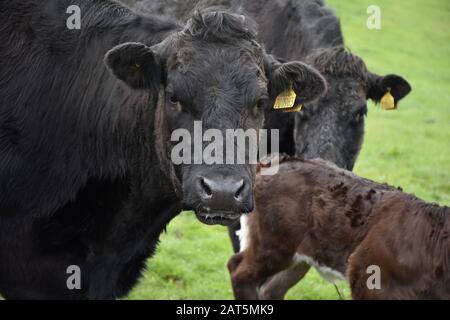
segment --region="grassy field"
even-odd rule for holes
[[[401,104],[397,112],[384,112],[370,103],[367,122],[365,143],[355,169],[356,173],[365,177],[397,186],[426,200],[450,205],[450,87],[450,2],[446,0],[376,0],[327,0],[329,4],[341,19],[347,45],[351,50],[364,58],[370,70],[379,74],[396,73],[405,77],[412,85],[413,91]],[[148,262],[148,269],[138,287],[129,295],[129,299],[231,299],[232,295],[226,263],[232,253],[225,227],[207,227],[197,222],[191,213],[182,213],[168,228],[168,232],[163,236],[156,256]],[[336,292],[332,285],[320,279],[316,272],[310,272],[306,278],[289,293],[288,299],[338,299]],[[366,29],[366,8],[372,4],[380,5],[382,12],[382,30],[371,30]],[[349,292],[347,285],[343,282],[339,286],[348,298]]]

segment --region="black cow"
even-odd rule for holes
[[[253,166],[184,166],[178,175],[169,157],[169,133],[166,121],[165,100],[175,101],[203,120],[205,126],[224,128],[259,128],[262,124],[264,101],[282,91],[287,83],[310,88],[306,95],[299,95],[308,102],[324,90],[325,82],[318,72],[300,63],[280,64],[265,53],[255,40],[252,23],[240,16],[221,11],[196,12],[184,27],[164,17],[138,15],[117,2],[104,0],[5,0],[0,5],[0,57],[3,64],[0,74],[0,293],[7,298],[44,299],[48,298],[109,299],[125,296],[137,281],[146,259],[153,254],[160,234],[166,225],[183,208],[200,208],[208,201],[201,197],[208,187],[214,193],[214,185],[207,186],[201,175],[208,174],[207,182],[213,184],[225,173],[230,181],[244,181],[235,202],[227,202],[214,222],[225,223],[242,211],[251,209],[251,186],[254,176]],[[66,25],[67,7],[77,5],[81,11],[81,30],[69,30]],[[79,267],[81,274],[81,289],[68,290],[67,283],[71,266]],[[221,189],[221,196],[237,195],[236,184],[230,183],[229,189]]]

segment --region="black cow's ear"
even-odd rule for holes
[[[389,92],[390,92],[394,99],[395,104],[396,104],[411,91],[411,86],[405,79],[400,76],[391,74],[392,75],[380,76],[374,74],[370,74],[369,78],[367,98],[371,99],[377,103]]]
[[[265,61],[266,74],[269,80],[269,93],[271,97],[276,98],[281,93],[292,88],[296,94],[296,101],[302,104],[309,102],[323,95],[327,89],[327,83],[323,76],[315,69],[301,62],[297,61],[282,63],[268,55]]]
[[[162,66],[159,57],[147,46],[141,43],[125,43],[111,49],[105,56],[104,62],[107,66],[117,78],[123,81],[131,87],[135,89],[158,89],[162,79]]]

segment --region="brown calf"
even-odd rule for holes
[[[364,179],[322,160],[301,161],[281,157],[280,172],[274,176],[258,175],[255,190],[255,211],[248,216],[247,246],[244,251],[233,256],[228,263],[234,292],[236,299],[282,298],[287,290],[305,275],[311,265],[316,267],[320,273],[329,279],[342,274],[349,281],[354,299],[450,299],[450,208],[430,204],[394,188]],[[278,273],[289,268],[296,269],[296,279],[287,280],[280,277],[285,283],[280,283],[276,278],[268,279]],[[378,271],[380,278],[379,286],[370,277]],[[279,291],[270,293],[271,288]]]

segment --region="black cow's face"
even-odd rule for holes
[[[410,87],[407,81],[398,76],[392,75],[383,77],[374,75],[368,72],[363,61],[358,57],[342,49],[323,52],[309,60],[325,75],[329,86],[326,95],[312,103],[305,105],[303,109],[296,117],[295,131],[294,135],[297,156],[308,159],[315,158],[320,158],[330,161],[343,168],[352,170],[363,141],[365,117],[367,113],[367,99],[372,99],[377,103],[389,90],[395,100],[395,104],[410,92]]]
[[[168,61],[168,72],[166,96],[166,103],[170,118],[178,118],[181,123],[171,129],[185,128],[194,138],[194,121],[199,121],[203,133],[210,129],[218,130],[225,140],[227,129],[259,130],[263,127],[264,108],[269,98],[267,78],[265,72],[263,53],[260,48],[250,44],[238,45],[200,41],[189,36],[183,36],[178,43],[177,50],[173,52]],[[184,208],[194,210],[201,221],[208,224],[226,224],[238,219],[241,213],[250,212],[253,208],[252,188],[254,175],[253,168],[250,164],[226,163],[226,140],[223,141],[223,162],[212,163],[211,159],[203,158],[201,163],[193,163],[196,156],[208,147],[210,141],[202,141],[200,150],[195,150],[194,143],[199,141],[191,140],[192,162],[183,163],[180,167],[183,185]],[[247,153],[248,149],[237,151]],[[206,153],[201,157],[209,157]]]
[[[352,77],[335,79],[329,76],[327,79],[329,86],[326,96],[315,102],[305,105],[301,112],[296,115],[294,135],[297,156],[307,159],[320,158],[330,161],[342,168],[352,170],[355,161],[363,140],[365,117],[367,113],[367,106],[365,85]]]
[[[125,44],[113,49],[107,54],[106,61],[116,76],[128,83],[132,87],[139,88],[146,82],[154,82],[155,71],[163,70],[160,83],[164,86],[168,116],[177,120],[171,130],[182,128],[191,135],[187,144],[191,146],[191,160],[178,165],[179,175],[182,179],[184,208],[194,210],[201,221],[208,224],[228,224],[239,218],[240,214],[251,211],[253,207],[252,191],[254,178],[255,164],[231,162],[225,158],[229,151],[226,139],[228,130],[260,130],[263,125],[265,106],[279,94],[291,86],[297,91],[300,102],[306,102],[315,98],[325,90],[325,81],[317,71],[299,62],[282,64],[265,54],[263,49],[255,42],[253,33],[243,17],[223,12],[210,12],[196,15],[188,24],[184,31],[172,35],[161,44],[152,48],[139,44]],[[203,152],[210,142],[200,136],[200,146],[195,145],[194,121],[201,121],[201,134],[212,128],[223,139],[223,161],[210,161],[208,154]],[[235,155],[234,160],[239,152],[248,153],[249,149],[244,150],[234,150]]]

